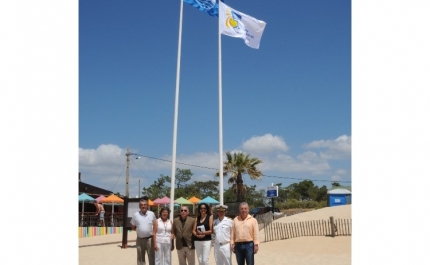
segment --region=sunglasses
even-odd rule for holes
[[[206,208],[200,208],[200,210],[206,210]]]
[[[187,210],[185,210],[181,209],[180,212],[187,212]]]

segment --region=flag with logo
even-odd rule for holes
[[[183,0],[183,2],[187,3],[199,9],[200,10],[205,12],[212,16],[218,17],[218,11],[219,7],[218,0]]]
[[[264,21],[259,20],[233,9],[222,2],[219,2],[219,13],[220,33],[228,36],[245,39],[245,44],[252,48],[258,49],[260,45],[260,41],[264,30],[266,25]]]

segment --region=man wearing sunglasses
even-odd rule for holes
[[[195,265],[195,250],[194,243],[192,240],[192,234],[195,218],[189,217],[189,211],[187,206],[182,206],[180,210],[180,216],[174,219],[173,224],[173,233],[175,237],[176,246],[179,263],[179,265]]]

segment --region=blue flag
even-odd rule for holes
[[[183,2],[187,3],[199,9],[200,10],[205,12],[212,16],[218,17],[218,13],[219,5],[217,0],[183,0]],[[220,1],[224,2],[223,0]]]

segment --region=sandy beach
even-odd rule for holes
[[[316,236],[301,237],[283,240],[264,242],[264,229],[260,231],[260,239],[261,241],[259,253],[255,255],[255,263],[263,265],[285,264],[294,265],[351,265],[351,236],[326,237]],[[136,251],[134,241],[136,237],[135,231],[128,234],[128,249],[121,249],[122,235],[111,235],[83,238],[79,238],[79,265],[99,265],[136,264]],[[280,218],[274,222],[286,223],[313,220],[328,219],[331,215],[335,218],[351,218],[351,205],[330,207],[320,209],[291,216]],[[176,249],[172,253],[172,264],[178,264]],[[212,247],[210,258],[210,264],[215,265]],[[233,253],[233,264],[237,264]]]

